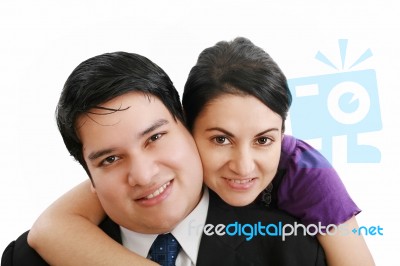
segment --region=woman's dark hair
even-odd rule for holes
[[[191,70],[185,85],[182,100],[187,125],[189,130],[193,130],[194,123],[197,117],[207,104],[211,101],[224,94],[249,95],[256,97],[273,111],[281,116],[283,121],[282,130],[284,130],[284,124],[292,99],[285,75],[269,55],[262,49],[256,46],[249,40],[243,37],[239,37],[230,42],[222,41],[213,46],[206,49],[199,55],[197,63]]]

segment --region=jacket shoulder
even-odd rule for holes
[[[30,247],[27,241],[27,236],[29,231],[24,232],[17,240],[11,242],[4,251],[2,256],[1,263],[2,266],[35,266],[48,265],[33,248]]]

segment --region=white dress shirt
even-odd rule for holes
[[[181,249],[177,257],[176,264],[178,266],[192,266],[196,264],[199,247],[204,225],[205,225],[209,203],[209,198],[208,189],[204,188],[202,197],[200,201],[193,211],[180,223],[171,231],[172,235],[176,238],[181,246]],[[147,234],[137,233],[120,226],[121,232],[122,242],[125,247],[139,255],[147,257],[150,249],[158,234]]]

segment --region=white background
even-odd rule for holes
[[[383,157],[380,164],[348,164],[343,156],[346,146],[343,138],[336,138],[334,164],[355,201],[364,210],[358,217],[359,225],[384,227],[384,236],[365,236],[377,265],[393,265],[398,259],[399,242],[398,221],[400,194],[398,190],[400,171],[398,167],[399,159],[396,152],[400,147],[398,132],[399,97],[400,13],[395,1],[310,1],[180,1],[90,1],[14,1],[2,0],[0,4],[0,209],[0,251],[4,250],[8,243],[30,227],[38,215],[55,199],[70,188],[87,178],[82,168],[68,154],[57,130],[54,118],[55,107],[64,82],[73,69],[85,59],[105,52],[122,51],[135,52],[146,56],[158,64],[168,73],[178,89],[182,91],[187,74],[200,52],[220,40],[230,40],[237,36],[245,36],[266,50],[282,68],[288,78],[292,78],[334,73],[336,72],[313,58],[319,49],[335,63],[340,64],[338,39],[348,39],[348,60],[354,60],[369,47],[374,55],[356,68],[376,70],[383,127],[381,131],[360,136],[366,142],[379,148]]]

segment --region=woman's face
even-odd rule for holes
[[[250,204],[272,180],[276,173],[280,157],[282,136],[282,118],[255,97],[238,95],[224,94],[207,104],[199,115],[194,124],[193,133],[202,161],[204,172],[204,183],[214,191],[227,203],[234,206],[244,206]]]

